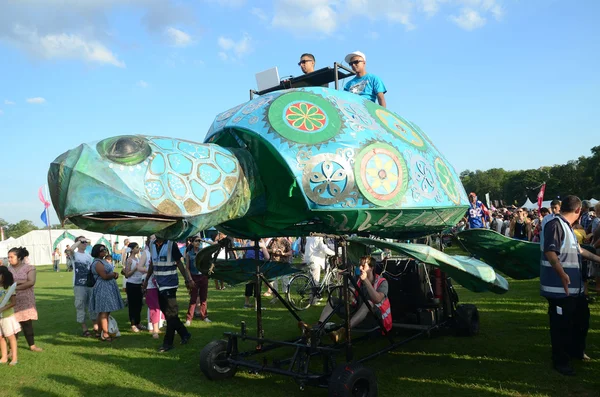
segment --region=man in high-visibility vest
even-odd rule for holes
[[[542,253],[540,271],[540,294],[548,299],[553,368],[562,375],[571,376],[576,373],[569,363],[570,359],[586,360],[591,359],[585,354],[586,338],[589,327],[590,312],[584,290],[584,282],[582,268],[582,257],[591,261],[600,262],[600,257],[580,248],[572,226],[580,216],[582,205],[581,200],[575,196],[567,196],[562,200],[560,212],[544,224],[540,236]]]

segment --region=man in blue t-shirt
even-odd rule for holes
[[[378,102],[381,107],[386,107],[386,103],[384,95],[387,91],[383,82],[380,78],[372,74],[367,73],[366,68],[366,55],[358,50],[349,54],[345,57],[345,61],[349,64],[356,75],[352,80],[345,84],[344,90],[364,97],[373,102]]]
[[[469,194],[470,207],[467,212],[466,215],[470,229],[483,228],[487,227],[486,223],[487,215],[487,209],[483,203],[477,199],[477,195],[473,192]]]

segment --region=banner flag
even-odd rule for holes
[[[38,193],[38,197],[41,202],[43,203],[45,208],[49,208],[51,204],[50,202],[45,199],[43,192],[44,186],[41,186],[39,189]]]
[[[45,208],[40,217],[40,218],[44,224],[48,227],[50,226],[47,217],[47,211]]]
[[[539,210],[541,210],[544,196],[546,185],[546,183],[543,183],[537,197],[538,209]]]

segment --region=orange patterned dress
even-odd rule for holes
[[[29,320],[37,320],[38,316],[35,299],[34,290],[34,286],[23,290],[17,290],[16,299],[16,303],[14,309],[15,313],[14,315],[17,321],[21,322]],[[25,264],[16,269],[12,266],[8,266],[9,270],[13,275],[15,282],[22,282],[27,280],[27,276],[31,272],[36,270],[32,265]]]

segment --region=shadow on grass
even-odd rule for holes
[[[86,383],[84,380],[62,375],[49,375],[48,379],[71,388],[77,388],[77,395],[86,396],[92,395],[129,396],[134,396],[149,395],[147,390],[137,388],[120,386],[116,384],[118,382],[108,382],[100,384],[94,384]],[[23,396],[29,397],[58,397],[64,395],[28,386],[19,389]],[[165,397],[169,395],[153,391],[150,395],[160,397]]]

